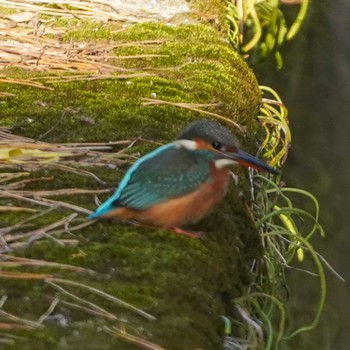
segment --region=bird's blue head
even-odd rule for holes
[[[275,174],[279,174],[278,170],[270,166],[263,161],[241,150],[239,144],[229,130],[220,124],[210,120],[200,120],[192,123],[179,135],[178,140],[190,140],[195,142],[196,149],[201,150],[206,150],[213,153],[218,165],[223,166],[238,163],[244,166],[253,168]]]

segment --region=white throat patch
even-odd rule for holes
[[[222,158],[224,159],[219,159],[214,161],[216,168],[221,169],[229,166],[238,164],[239,163],[235,161],[230,159],[226,159]]]

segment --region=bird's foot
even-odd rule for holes
[[[173,230],[175,233],[188,236],[189,237],[196,239],[198,239],[204,236],[204,233],[202,232],[193,232],[187,231],[177,227],[174,227]]]
[[[177,227],[169,228],[177,234],[185,235],[186,236],[196,239],[202,238],[205,234],[204,232],[201,232],[187,231]],[[127,221],[127,222],[136,226],[137,226],[158,230],[162,228],[157,226],[148,225],[135,221]]]

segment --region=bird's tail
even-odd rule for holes
[[[114,205],[112,204],[115,202],[114,198],[111,197],[99,207],[97,208],[95,212],[91,213],[87,218],[89,220],[104,216],[105,215],[109,213],[111,211],[116,209],[117,207]]]

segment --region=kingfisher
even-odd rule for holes
[[[216,122],[203,119],[192,123],[185,129],[175,141],[164,145],[143,156],[129,168],[113,195],[87,217],[88,219],[103,218],[115,218],[129,222],[134,222],[148,226],[172,229],[179,233],[187,233],[180,228],[187,224],[193,224],[210,214],[215,207],[226,194],[231,176],[230,168],[238,164],[275,174],[279,173],[277,169],[273,168],[263,161],[241,150],[237,141],[227,128]]]

